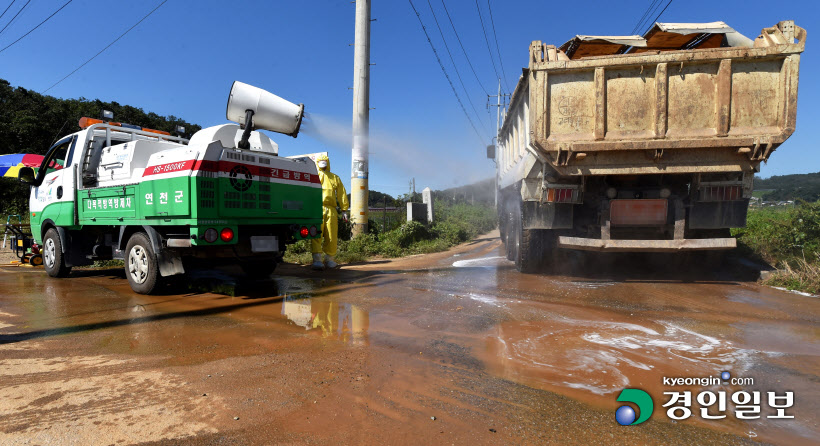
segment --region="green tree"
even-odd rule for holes
[[[0,154],[24,153],[45,154],[49,147],[60,137],[77,131],[79,119],[84,116],[98,117],[103,109],[114,111],[116,121],[129,123],[149,128],[172,132],[178,124],[184,126],[188,135],[200,130],[201,126],[189,123],[173,115],[164,117],[133,106],[82,98],[76,99],[60,99],[42,94],[20,87],[12,87],[8,81],[0,79]],[[28,188],[13,179],[4,178],[0,180],[0,214],[27,213]]]

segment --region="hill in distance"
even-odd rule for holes
[[[820,200],[820,172],[815,173],[783,175],[762,179],[755,178],[754,183],[754,190],[763,192],[759,195],[763,201],[775,201],[804,200],[810,202],[814,202]]]

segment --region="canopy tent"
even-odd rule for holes
[[[35,154],[10,154],[6,155],[0,155],[0,177],[10,177],[17,178],[20,168],[25,167],[31,167],[37,170],[44,160],[44,156]],[[53,168],[58,169],[62,168],[61,164],[54,163]]]

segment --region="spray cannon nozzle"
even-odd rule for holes
[[[232,87],[227,105],[226,115],[227,119],[245,126],[245,134],[249,135],[252,129],[263,129],[285,134],[296,138],[299,132],[304,114],[304,104],[296,105],[282,98],[264,90],[235,80]],[[247,139],[243,137],[243,142]]]

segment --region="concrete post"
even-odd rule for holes
[[[370,0],[356,0],[354,58],[353,109],[353,131],[351,181],[351,213],[352,233],[354,237],[367,232],[368,218],[368,198],[369,188],[368,184],[369,166],[369,88],[370,44]]]
[[[434,213],[432,191],[428,186],[422,191],[423,203],[427,205],[427,223],[433,223],[434,219]]]
[[[428,224],[427,215],[427,205],[420,203],[407,202],[407,221],[416,221],[424,224]]]

